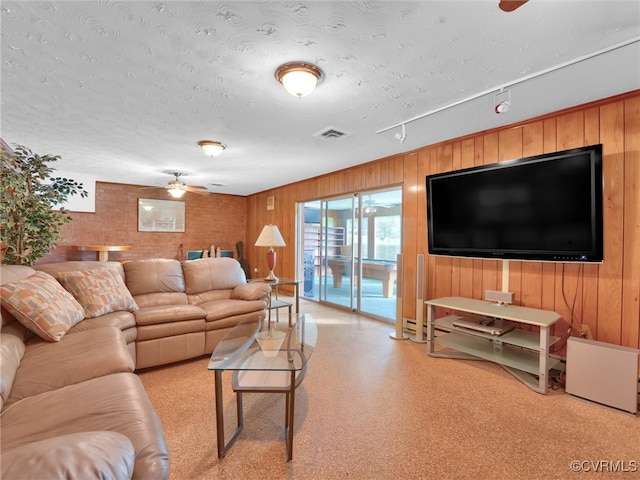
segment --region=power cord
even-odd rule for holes
[[[565,264],[562,262],[561,281],[561,285],[562,297],[566,307],[570,310],[570,318],[569,327],[561,342],[553,345],[551,349],[553,351],[558,351],[564,347],[574,328],[574,321],[580,326],[580,330],[582,335],[582,322],[575,317],[575,306],[577,299],[579,281],[583,276],[584,265],[581,262],[578,266],[577,280],[571,304],[567,301],[567,297],[565,291]]]
[[[552,370],[549,375],[550,383],[550,388],[553,390],[564,389],[566,384],[566,369],[564,368],[560,371],[556,371]]]

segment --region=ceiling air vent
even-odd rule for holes
[[[339,139],[350,135],[350,133],[339,129],[335,127],[330,126],[325,128],[320,131],[313,134],[312,136],[317,138],[324,139]]]

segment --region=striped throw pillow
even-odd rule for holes
[[[55,278],[44,272],[37,272],[27,278],[4,284],[0,287],[0,293],[3,305],[19,322],[42,338],[49,341],[59,341],[71,327],[83,319],[85,315],[84,309],[72,295],[62,287]]]
[[[126,286],[120,274],[114,268],[99,268],[95,269],[61,272],[55,275],[58,280],[75,298],[83,306],[86,318],[93,318],[117,311],[131,311],[137,308],[135,301]]]

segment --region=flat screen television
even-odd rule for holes
[[[426,181],[429,254],[447,256],[560,262],[603,262],[603,201],[602,144],[426,176]]]

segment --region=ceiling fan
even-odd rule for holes
[[[396,205],[387,203],[377,200],[372,199],[371,195],[367,195],[362,201],[363,213],[369,215],[376,213],[378,208],[386,209],[395,207]]]
[[[203,186],[194,186],[188,185],[181,181],[180,177],[188,175],[188,173],[171,171],[167,171],[163,173],[165,173],[176,176],[174,180],[168,182],[168,185],[165,187],[168,191],[171,196],[175,198],[179,198],[187,192],[190,192],[202,195],[207,195],[208,193],[207,188]]]
[[[521,6],[529,0],[500,0],[499,4],[499,8],[503,11],[506,12],[510,12],[515,10]]]

